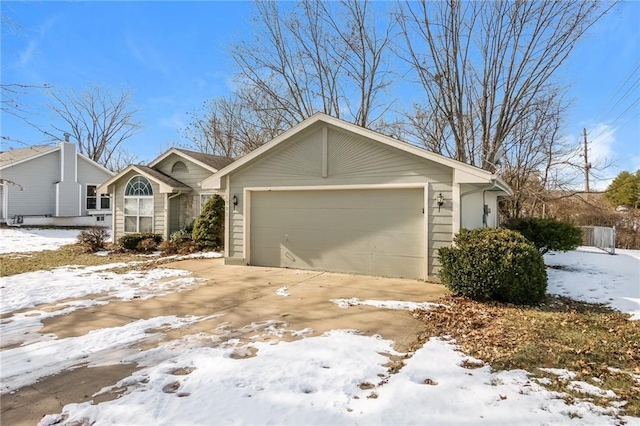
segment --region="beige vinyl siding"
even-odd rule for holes
[[[0,177],[15,182],[18,186],[10,184],[6,185],[8,201],[8,208],[7,217],[10,218],[15,215],[55,215],[55,185],[60,179],[60,158],[59,151],[55,151],[0,171]]]
[[[323,128],[314,127],[294,136],[291,141],[282,144],[260,158],[233,172],[230,177],[229,197],[238,196],[239,204],[235,211],[231,211],[229,221],[229,257],[243,258],[243,222],[244,188],[260,187],[355,185],[416,184],[428,185],[428,197],[426,205],[430,207],[428,252],[430,265],[436,265],[435,252],[439,246],[451,243],[452,209],[451,203],[453,174],[451,168],[410,154],[328,125],[326,151],[327,177],[323,177]],[[435,198],[441,191],[447,201],[438,214]],[[437,273],[437,266],[431,266],[429,276]]]
[[[116,239],[123,235],[124,235],[124,192],[126,185],[132,177],[137,175],[136,171],[132,171],[118,180],[115,191],[114,199],[111,200],[115,207],[115,233]],[[159,234],[164,234],[165,224],[164,202],[166,194],[160,193],[159,185],[149,179],[153,189],[154,195],[154,207],[153,232]]]
[[[423,189],[395,189],[311,190],[289,191],[258,191],[251,194],[251,265],[286,267],[407,278],[424,278],[424,259],[425,247],[424,240]]]
[[[202,181],[213,174],[211,170],[201,166],[176,154],[171,154],[153,167],[155,169],[183,183],[192,188],[192,191],[187,194],[183,194],[170,200],[171,205],[170,210],[169,234],[176,231],[184,228],[193,222],[198,216],[200,212],[200,194],[205,193],[212,193],[211,190],[202,191],[201,186]],[[179,161],[183,162],[188,169],[185,171],[173,171],[173,165]]]
[[[213,172],[175,154],[171,154],[156,165],[153,168],[183,183],[199,192],[200,184],[206,177],[212,176]],[[184,162],[188,170],[184,172],[172,172],[173,165],[178,161]]]

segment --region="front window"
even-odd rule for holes
[[[94,210],[103,209],[107,210],[110,209],[110,196],[107,194],[97,194],[97,185],[87,185],[86,206],[86,210]]]
[[[144,176],[134,176],[127,184],[125,189],[124,204],[124,231],[128,233],[148,233],[153,232],[153,190],[150,182]]]

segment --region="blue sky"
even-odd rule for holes
[[[143,161],[150,160],[172,145],[187,143],[182,130],[190,122],[187,113],[198,109],[207,99],[229,93],[233,88],[233,65],[226,50],[227,44],[248,34],[251,18],[251,4],[247,2],[220,2],[210,1],[188,2],[96,2],[2,1],[2,14],[18,24],[19,28],[2,25],[2,82],[39,85],[46,83],[58,89],[83,91],[92,84],[107,88],[131,90],[138,118],[145,127],[126,144]],[[600,175],[606,178],[614,176],[621,170],[637,170],[640,165],[640,1],[624,2],[596,25],[577,47],[557,78],[564,84],[572,84],[569,94],[574,104],[567,117],[566,136],[576,140],[581,136],[583,126],[587,128],[591,145],[590,157],[594,162],[607,156],[615,165]],[[31,144],[48,143],[49,139],[7,114],[2,115],[2,133]],[[21,98],[21,103],[35,114],[30,118],[46,128],[51,119],[43,91],[33,90]],[[2,150],[19,146],[3,142]]]

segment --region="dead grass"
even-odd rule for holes
[[[0,255],[0,276],[8,276],[28,272],[43,270],[50,270],[62,266],[73,265],[92,266],[120,262],[127,262],[144,260],[139,255],[128,253],[116,253],[105,256],[100,256],[90,253],[84,253],[81,247],[74,244],[63,246],[57,250],[26,253],[17,253]]]
[[[640,417],[640,321],[630,321],[628,315],[615,312],[604,306],[578,302],[566,298],[550,297],[539,307],[524,307],[495,303],[478,303],[465,298],[447,296],[441,302],[444,306],[435,307],[427,311],[415,311],[414,316],[424,322],[425,330],[419,336],[419,346],[432,336],[451,336],[465,353],[488,363],[494,370],[513,369],[525,369],[535,377],[547,377],[551,382],[547,386],[553,390],[567,393],[569,403],[575,399],[588,400],[601,406],[610,407],[612,401],[628,401],[624,408],[626,414]],[[568,382],[538,369],[546,367],[567,369],[577,374],[575,380],[588,382],[603,389],[613,390],[619,398],[609,399],[584,395],[567,387]]]

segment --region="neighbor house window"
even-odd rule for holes
[[[97,194],[97,185],[87,185],[86,205],[86,209],[89,210],[106,209],[106,210],[110,209],[110,196],[107,194]]]
[[[151,183],[144,176],[135,176],[126,184],[124,199],[124,231],[128,233],[153,232],[153,189]]]
[[[201,194],[200,197],[200,211],[202,211],[202,209],[207,202],[213,197],[213,194]]]

